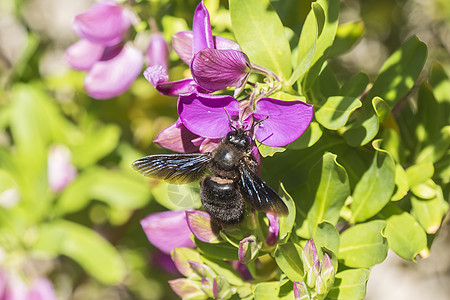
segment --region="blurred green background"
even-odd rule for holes
[[[0,5],[0,268],[19,273],[23,278],[44,277],[51,278],[60,299],[171,299],[176,297],[167,284],[167,280],[177,277],[164,269],[158,251],[148,241],[139,224],[140,220],[150,213],[166,209],[160,204],[167,189],[163,184],[147,180],[130,168],[131,162],[144,154],[167,152],[151,143],[158,133],[176,120],[176,99],[159,95],[143,77],[139,77],[128,92],[114,99],[102,101],[89,98],[82,88],[84,74],[70,69],[63,59],[65,49],[78,39],[70,27],[74,16],[87,10],[92,4],[91,0],[66,1],[62,0],[1,0]],[[361,19],[365,35],[352,51],[329,61],[341,81],[361,70],[373,79],[385,59],[414,33],[427,44],[429,50],[428,65],[437,59],[449,73],[450,67],[450,2],[446,0],[390,0],[372,1],[343,0],[341,4],[340,23]],[[435,291],[437,299],[447,293],[450,276],[450,259],[444,250],[450,245],[448,219],[428,260],[412,266],[392,259],[383,264],[383,270],[370,276],[367,299],[393,299],[380,294],[379,287],[385,289],[403,287],[402,299],[414,299],[414,288]],[[167,39],[176,31],[189,28],[197,1],[163,0],[159,1],[130,1],[141,16],[154,16]],[[77,173],[75,179],[60,192],[49,188],[48,171],[52,162],[51,154],[56,148],[67,154]],[[300,20],[306,16],[308,1],[272,0],[273,5],[284,22],[298,35],[301,28]],[[227,1],[205,1],[212,16],[213,32],[230,35],[230,21],[226,11]],[[396,278],[414,272],[419,280],[403,280],[389,287],[381,278],[396,274],[399,264],[403,271]],[[171,65],[171,79],[181,79],[187,67],[174,56]],[[198,205],[198,200],[184,203],[172,203],[174,209]]]

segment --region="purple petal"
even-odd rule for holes
[[[105,45],[113,45],[120,42],[124,33],[131,25],[131,19],[128,12],[118,3],[111,1],[104,1],[93,5],[88,11],[76,16],[73,25],[73,29],[78,36],[93,42]]]
[[[246,83],[250,70],[250,65],[247,57],[243,52],[232,50],[204,49],[195,55],[191,63],[191,70],[194,80],[202,87],[210,91],[217,91],[229,87],[240,87]]]
[[[181,122],[179,125],[175,123],[162,131],[156,138],[153,142],[162,147],[176,152],[183,153],[188,153],[199,152],[199,147],[193,144],[193,140],[199,137],[198,136],[189,131]]]
[[[151,214],[140,222],[147,237],[151,243],[163,252],[169,254],[176,247],[188,247],[193,248],[195,246],[190,237],[191,232],[186,221],[185,211],[168,211]]]
[[[192,132],[206,138],[214,139],[223,138],[231,129],[227,114],[228,113],[232,118],[238,116],[239,112],[239,104],[237,100],[230,96],[226,95],[211,95],[195,93],[188,95],[182,95],[179,97],[178,108],[178,113],[183,124]]]
[[[279,228],[279,218],[269,213],[266,213],[266,215],[269,221],[268,233],[267,237],[266,242],[270,246],[275,244],[278,240]]]
[[[85,39],[81,39],[66,49],[65,53],[64,58],[73,69],[80,70],[89,70],[102,56],[103,52],[105,48],[103,45],[91,42]]]
[[[140,73],[142,69],[143,61],[142,53],[136,48],[128,44],[126,44],[117,56],[109,60],[97,62],[85,77],[84,85],[85,89],[91,97],[98,99],[105,99],[114,97],[120,95],[128,89]]]
[[[208,243],[214,243],[220,240],[219,232],[220,230],[218,224],[211,220],[210,215],[205,212],[196,210],[198,211],[192,210],[194,211],[186,211],[186,217],[188,225],[191,231],[198,240]]]
[[[173,275],[179,275],[180,273],[176,267],[171,257],[171,255],[164,253],[160,251],[156,251],[155,253],[152,253],[152,262],[157,266],[169,273]]]
[[[161,66],[166,70],[169,68],[167,67],[169,56],[169,50],[168,46],[161,33],[156,33],[151,36],[150,39],[149,45],[145,54],[147,59],[148,66]]]
[[[263,98],[256,103],[256,107],[253,115],[256,120],[262,120],[266,118],[255,130],[255,135],[258,140],[259,141],[268,146],[280,147],[288,144],[299,138],[309,125],[312,119],[313,113],[313,106],[300,101],[284,101],[268,98]]]
[[[34,300],[57,300],[57,298],[52,283],[48,280],[44,278],[40,278],[33,280],[31,287],[28,293],[28,297],[25,299]]]
[[[193,55],[193,46],[192,48],[193,40],[193,31],[182,31],[173,35],[172,40],[172,45],[174,50],[185,63],[190,66]],[[218,36],[213,36],[214,46],[215,49],[219,49],[226,50],[224,49],[242,51],[238,43],[232,40]]]
[[[192,46],[193,40],[193,32],[191,31],[182,31],[173,35],[172,40],[172,46],[174,50],[178,55],[182,61],[183,61],[188,65],[190,65],[193,55],[193,50]]]
[[[143,74],[146,79],[151,83],[153,87],[157,88],[158,84],[164,83],[168,81],[169,77],[167,73],[167,69],[160,65],[154,65],[156,66],[151,66],[146,69]]]
[[[245,264],[242,264],[238,261],[233,261],[232,263],[233,269],[235,269],[244,281],[248,281],[253,280],[253,278],[250,272]]]
[[[238,43],[232,40],[218,36],[213,36],[214,41],[215,49],[219,49],[226,50],[226,49],[230,50],[234,50],[241,51],[241,49]]]
[[[211,152],[220,144],[221,140],[222,139],[207,139],[203,138],[203,140],[201,144],[199,149],[201,153]]]
[[[209,14],[202,0],[197,7],[194,13],[193,24],[193,42],[192,55],[196,54],[199,51],[206,48],[214,48],[214,42],[212,36],[210,22]]]
[[[51,146],[48,156],[48,165],[47,172],[48,182],[51,190],[55,192],[59,192],[63,190],[68,184],[74,180],[77,174],[76,168],[72,165],[71,160],[71,152],[67,147],[60,145],[56,146]]]

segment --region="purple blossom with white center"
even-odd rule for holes
[[[164,253],[169,254],[173,251],[175,247],[185,247],[194,248],[195,245],[190,237],[191,232],[188,226],[186,219],[185,210],[179,211],[165,211],[151,214],[144,219],[141,220],[141,225],[147,237],[152,244]]]
[[[125,42],[123,38],[126,32],[134,21],[135,17],[132,12],[123,6],[115,2],[106,0],[93,5],[89,10],[75,17],[73,24],[73,29],[81,39],[72,45],[66,50],[65,59],[73,69],[88,71],[83,84],[85,89],[90,96],[97,99],[106,99],[120,95],[128,89],[141,72],[144,58],[142,53],[130,42]]]
[[[268,146],[279,147],[287,145],[297,139],[306,129],[309,125],[312,119],[313,111],[312,105],[299,101],[285,101],[269,98],[264,98],[260,99],[256,102],[254,110],[251,110],[250,103],[242,105],[235,98],[225,95],[208,95],[196,93],[186,95],[180,95],[178,105],[178,111],[181,121],[186,128],[193,133],[206,138],[213,139],[223,138],[226,134],[232,130],[232,126],[243,128],[247,130],[251,129],[255,122],[262,121],[254,127],[254,135],[258,141]],[[228,116],[229,115],[234,124],[230,124]]]

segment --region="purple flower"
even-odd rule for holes
[[[76,168],[71,164],[71,154],[70,150],[66,147],[61,145],[51,146],[48,156],[48,168],[47,170],[48,182],[51,190],[55,192],[59,192],[64,189],[67,185],[75,179],[77,172]]]
[[[147,66],[160,66],[167,71],[168,67],[169,48],[161,33],[158,32],[151,35],[149,45],[145,54],[147,59]]]
[[[222,89],[228,86],[234,86],[247,80],[232,78],[228,77],[227,79],[217,83],[208,78],[201,77],[201,68],[206,68],[204,56],[209,54],[208,50],[222,49],[226,49],[237,52],[240,48],[236,42],[220,37],[216,37],[212,36],[208,12],[202,0],[197,7],[194,14],[192,31],[184,31],[177,33],[173,36],[173,47],[175,51],[186,64],[191,65],[191,61],[194,62],[194,55],[203,50],[207,51],[199,55],[198,63],[195,64],[195,70],[200,72],[194,79],[190,78],[177,81],[168,81],[167,69],[161,64],[150,64],[144,73],[144,77],[163,95],[174,96],[191,93],[196,91],[200,92],[204,92]],[[227,53],[220,55],[217,54],[213,56],[224,59],[215,59],[214,63],[217,64],[233,61],[235,66],[228,73],[235,75],[237,70],[241,70],[242,66],[240,63],[245,54],[238,52],[241,54]]]
[[[193,248],[195,245],[190,237],[191,232],[188,226],[186,219],[185,210],[179,211],[167,211],[155,213],[148,216],[140,222],[147,237],[152,244],[163,252],[169,254],[173,251],[175,247],[188,247]]]
[[[214,139],[223,138],[232,129],[231,125],[250,130],[255,122],[262,121],[254,127],[254,134],[257,140],[268,146],[280,147],[289,144],[298,138],[306,129],[311,121],[313,112],[312,105],[299,101],[284,101],[268,98],[263,98],[258,100],[255,105],[255,110],[251,110],[249,103],[243,102],[239,103],[237,100],[230,96],[224,95],[210,95],[195,93],[187,95],[182,95],[179,97],[178,108],[180,119],[185,127],[193,133],[206,138]],[[229,115],[234,124],[230,124],[227,116]]]
[[[143,63],[143,54],[130,43],[123,42],[123,37],[133,21],[134,16],[131,12],[121,5],[112,1],[104,1],[96,4],[86,12],[76,16],[73,25],[73,29],[81,39],[66,50],[65,59],[73,69],[88,71],[84,82],[84,86],[88,94],[92,97],[98,99],[105,99],[117,96],[121,94],[127,90],[141,72]]]
[[[271,246],[275,244],[278,240],[279,230],[279,218],[268,213],[266,213],[266,215],[269,221],[268,233],[266,241],[267,244]]]
[[[44,278],[36,278],[31,281],[31,285],[29,287],[20,276],[15,273],[10,272],[6,272],[0,268],[0,299],[5,300],[56,300],[57,298],[52,283],[48,279]]]

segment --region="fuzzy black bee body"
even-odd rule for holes
[[[211,172],[211,176],[206,176],[201,182],[200,194],[202,203],[206,211],[215,219],[221,223],[234,224],[241,222],[244,216],[246,202],[256,210],[268,212],[278,215],[284,215],[288,213],[287,207],[274,190],[255,174],[257,164],[251,153],[251,144],[247,132],[241,129],[237,129],[228,133],[215,150],[209,153],[187,154],[155,155],[146,156],[134,162],[133,167],[139,172],[147,176],[165,180],[172,183],[185,183],[200,179],[208,167]]]

